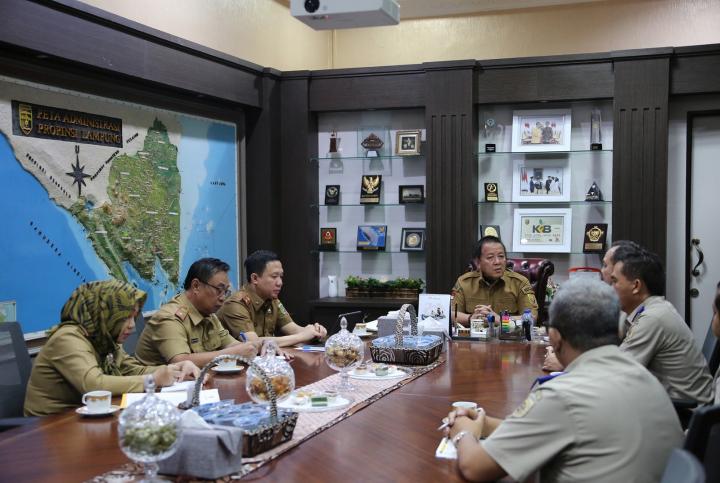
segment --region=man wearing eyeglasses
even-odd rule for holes
[[[147,365],[174,363],[189,360],[201,368],[218,355],[228,354],[239,355],[252,358],[257,354],[260,342],[241,342],[232,337],[222,325],[215,314],[231,293],[228,275],[230,268],[228,264],[216,258],[203,258],[193,263],[188,271],[184,284],[184,292],[175,296],[158,310],[147,323],[138,340],[135,357]]]
[[[259,250],[248,256],[244,263],[247,275],[247,284],[229,298],[218,312],[218,317],[225,327],[229,329],[232,335],[252,341],[260,339],[272,339],[281,347],[302,343],[324,338],[327,334],[326,328],[317,323],[301,326],[295,323],[292,318],[278,298],[283,284],[284,271],[278,256],[274,253],[266,250]]]
[[[531,285],[526,277],[507,269],[507,263],[505,246],[498,237],[491,236],[483,236],[475,245],[473,253],[473,263],[476,269],[459,277],[453,289],[454,296],[452,312],[457,314],[456,322],[468,327],[471,318],[486,317],[491,313],[499,321],[498,314],[506,310],[512,315],[522,314],[525,309],[531,309],[533,318],[537,319],[537,302]]]

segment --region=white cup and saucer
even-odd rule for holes
[[[112,404],[112,392],[105,390],[96,390],[84,394],[82,398],[82,402],[85,406],[80,407],[76,409],[76,413],[82,416],[95,417],[110,415],[118,411],[120,407]]]
[[[218,362],[218,365],[217,365],[211,369],[218,373],[235,373],[243,370],[244,366],[237,365],[237,361],[234,359],[223,359]]]

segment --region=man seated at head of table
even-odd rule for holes
[[[258,340],[272,339],[281,347],[288,346],[323,338],[328,334],[324,326],[314,323],[303,327],[295,323],[281,302],[278,297],[282,288],[284,272],[281,261],[275,253],[265,250],[258,250],[250,255],[244,262],[248,282],[238,291],[227,299],[216,315],[233,336],[253,341]]]
[[[468,327],[471,318],[484,317],[492,313],[498,321],[498,314],[506,310],[512,315],[518,315],[523,313],[526,308],[531,310],[533,318],[537,319],[537,303],[533,289],[526,277],[507,269],[506,248],[499,238],[492,236],[485,236],[476,242],[473,252],[473,263],[476,269],[460,276],[457,280],[453,289],[454,296],[453,301],[452,314],[457,313],[456,322]]]
[[[142,392],[144,388],[144,377],[152,377],[156,386],[172,385],[176,380],[197,378],[200,371],[195,365],[188,361],[177,364],[148,366],[142,364],[123,350],[122,344],[134,330],[136,316],[140,311],[147,297],[146,293],[124,282],[112,280],[83,284],[74,291],[61,310],[61,323],[51,329],[47,341],[36,358],[27,387],[24,409],[25,416],[46,416],[81,405],[82,394],[95,390],[107,390],[117,395],[129,392]]]
[[[259,350],[259,343],[240,342],[230,335],[220,322],[215,314],[231,292],[228,274],[230,268],[228,264],[216,258],[204,258],[194,262],[189,269],[184,282],[184,292],[177,295],[159,309],[147,323],[137,343],[136,356],[140,361],[149,364],[157,364],[190,360],[201,368],[219,355],[237,355],[253,358]]]
[[[678,418],[664,388],[647,369],[617,347],[619,307],[618,298],[610,287],[597,280],[577,279],[562,285],[550,307],[549,338],[559,359],[566,367],[566,373],[536,384],[525,401],[505,420],[488,417],[481,411],[456,410],[448,414],[449,434],[458,449],[458,467],[466,479],[482,481],[493,480],[509,475],[520,482],[538,470],[542,481],[564,482],[577,481],[659,481],[671,450],[682,445],[683,435]]]

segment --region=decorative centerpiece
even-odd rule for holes
[[[260,368],[269,380],[276,397],[277,402],[281,402],[288,398],[295,387],[295,381],[294,372],[289,363],[281,357],[277,357],[278,350],[276,343],[272,341],[267,341],[265,355],[256,357],[254,361],[255,365],[248,368],[246,380],[246,389],[251,399],[257,403],[262,404],[268,404],[270,400],[269,392],[259,372],[255,367]]]
[[[418,336],[417,317],[414,307],[409,304],[404,304],[399,311],[394,335],[381,337],[372,341],[370,348],[372,359],[376,362],[387,362],[410,365],[428,365],[435,361],[439,356],[442,350],[443,342],[439,336],[433,335]],[[411,323],[411,336],[403,336],[403,323],[406,311],[410,313]]]
[[[154,379],[148,376],[145,381],[145,387],[146,397],[128,406],[120,416],[118,428],[120,447],[124,454],[134,461],[143,464],[145,473],[143,482],[150,482],[157,481],[158,462],[169,457],[176,451],[181,440],[182,428],[180,423],[181,413],[171,404],[156,397]]]
[[[348,373],[351,369],[361,364],[364,358],[364,344],[360,338],[347,330],[347,319],[343,317],[340,323],[341,330],[326,341],[325,348],[325,357],[327,365],[336,371],[340,371],[341,382],[336,389],[339,393],[352,391],[354,388],[349,382]]]

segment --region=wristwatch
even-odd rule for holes
[[[471,431],[465,430],[463,430],[456,434],[452,439],[453,444],[457,447],[458,444],[461,439],[467,435],[471,435],[476,442],[477,440],[474,436]]]

